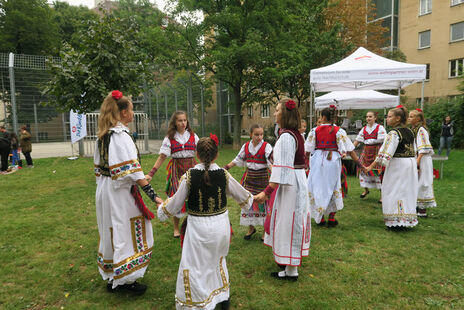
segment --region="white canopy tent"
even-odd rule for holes
[[[399,96],[390,95],[372,90],[361,90],[359,91],[334,91],[315,98],[315,109],[317,110],[325,108],[331,105],[335,105],[337,109],[341,110],[356,109],[383,109],[395,107],[399,104]]]
[[[362,47],[361,47],[341,61],[325,67],[311,70],[310,75],[311,91],[316,92],[338,91],[349,90],[373,90],[396,89],[400,90],[403,87],[422,81],[422,93],[421,108],[423,103],[423,92],[424,82],[426,75],[426,65],[404,63],[388,59],[375,54]],[[312,122],[312,104],[311,106],[310,117]]]

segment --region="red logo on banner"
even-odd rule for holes
[[[357,60],[368,58],[369,59],[373,57],[369,56],[365,55],[367,56],[361,56],[354,59]]]
[[[72,132],[76,132],[77,130],[76,126],[73,126],[72,128]]]

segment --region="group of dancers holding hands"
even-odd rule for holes
[[[230,287],[226,261],[232,230],[228,216],[227,197],[232,197],[241,208],[240,225],[249,226],[243,239],[248,240],[257,232],[256,226],[264,226],[263,243],[272,248],[277,271],[270,274],[276,279],[296,281],[302,258],[309,255],[312,217],[318,225],[336,226],[335,213],[343,208],[343,195],[341,187],[342,158],[348,154],[359,167],[361,186],[365,188],[362,198],[369,194],[369,188],[381,188],[384,220],[387,227],[415,226],[417,222],[416,206],[422,214],[426,208],[435,206],[432,184],[432,148],[429,141],[422,111],[407,112],[402,105],[389,111],[386,123],[393,128],[387,135],[383,126],[375,124],[376,116],[372,111],[366,114],[367,126],[363,128],[353,144],[343,129],[335,125],[335,108],[322,109],[319,125],[310,131],[305,142],[303,124],[296,103],[290,99],[281,99],[277,105],[274,116],[279,128],[277,141],[273,147],[263,140],[264,131],[260,125],[253,125],[250,130],[251,140],[244,144],[235,159],[222,168],[215,163],[218,156],[218,139],[214,134],[200,138],[192,131],[186,112],[176,111],[172,116],[155,165],[147,175],[143,173],[137,148],[131,137],[127,125],[133,120],[133,108],[131,100],[119,91],[113,91],[105,99],[100,110],[98,135],[94,159],[97,186],[96,203],[99,236],[98,267],[109,292],[125,290],[142,295],[148,287],[135,281],[143,276],[151,258],[153,239],[151,220],[155,216],[145,205],[138,188],[142,189],[150,199],[158,205],[157,216],[162,221],[174,218],[174,237],[181,237],[182,254],[177,277],[175,303],[177,309],[213,309],[217,306],[227,310],[230,306]],[[167,157],[171,158],[168,164],[166,200],[161,200],[149,183]],[[246,170],[240,183],[227,171],[235,166],[245,166]],[[360,142],[366,146],[359,159],[354,149]],[[179,219],[188,215],[180,228]],[[405,127],[407,119],[412,126],[412,130]]]

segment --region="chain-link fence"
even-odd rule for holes
[[[191,72],[183,71],[181,72],[173,72],[155,87],[144,87],[145,90],[141,96],[133,99],[135,111],[147,113],[148,117],[148,135],[150,139],[162,139],[165,135],[171,115],[175,110],[185,110],[188,114],[191,125],[199,136],[204,136],[210,132],[218,132],[222,143],[226,141],[233,129],[233,114],[229,105],[231,97],[227,87],[218,82],[215,95],[213,85],[206,85],[203,79]],[[69,112],[63,113],[52,106],[41,104],[50,101],[47,96],[42,95],[43,86],[52,78],[45,61],[51,57],[30,55],[19,55],[0,53],[0,124],[6,125],[8,129],[17,133],[20,126],[25,125],[30,129],[34,142],[70,141],[69,122]],[[50,58],[55,62],[59,62],[60,58]]]

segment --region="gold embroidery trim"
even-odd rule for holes
[[[240,203],[239,202],[239,206],[243,208],[246,204],[247,205],[250,199],[251,197],[252,199],[252,195],[250,194],[246,200]]]
[[[113,237],[113,228],[111,227],[109,227],[111,239],[111,244],[113,252],[114,252],[114,248]]]
[[[138,216],[130,219],[131,223],[131,229],[132,237],[134,252],[140,252],[145,250],[148,248],[146,238],[145,223],[144,216]],[[136,223],[134,222],[140,219],[142,228],[143,248],[142,250],[138,250],[136,238],[135,224]]]
[[[435,200],[434,196],[433,198],[423,199],[417,199],[418,202],[426,202],[435,201]]]
[[[135,168],[137,169],[133,169],[131,170],[125,171],[114,176],[112,176],[112,180],[116,180],[117,179],[125,176],[129,174],[135,173],[143,170],[141,169],[143,168]]]
[[[189,275],[189,270],[184,268],[183,273],[184,289],[186,301],[187,304],[192,304],[192,300],[190,284]]]
[[[166,216],[170,217],[174,216],[166,209],[167,202],[168,203],[171,198],[168,198],[163,202],[162,207],[163,212]]]
[[[135,267],[128,271],[123,273],[123,274],[116,276],[114,276],[114,279],[119,279],[124,277],[146,266],[147,266],[150,261],[151,260],[147,260],[146,262]]]
[[[109,169],[113,169],[124,165],[133,163],[137,163],[138,161],[137,159],[134,159],[126,161],[116,164],[116,165],[109,166]]]
[[[150,248],[142,252],[137,253],[134,255],[129,257],[124,260],[119,262],[113,266],[115,268],[120,266],[138,257],[142,256],[151,252],[152,248]]]
[[[222,264],[224,257],[222,256],[221,255],[219,264],[221,276],[223,284],[223,287],[227,286],[228,282],[227,281],[227,277],[226,277],[224,269]]]
[[[107,260],[103,259],[101,260],[105,263],[113,263],[113,260],[111,259]],[[103,258],[103,254],[99,252],[98,255],[99,256]]]

